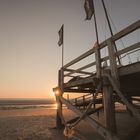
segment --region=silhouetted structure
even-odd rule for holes
[[[99,44],[95,44],[95,46],[91,49],[75,59],[62,67],[59,71],[58,82],[58,87],[54,88],[54,91],[59,90],[59,94],[56,94],[57,104],[58,102],[57,117],[57,122],[56,124],[59,129],[64,125],[66,126],[69,122],[71,124],[71,128],[73,127],[83,119],[96,130],[101,135],[107,140],[118,140],[117,133],[116,121],[115,116],[115,102],[119,102],[125,104],[127,108],[133,116],[137,118],[138,122],[140,122],[140,115],[138,111],[134,106],[133,101],[140,101],[140,99],[134,96],[140,97],[140,61],[123,66],[123,65],[118,64],[117,59],[116,59],[118,55],[121,59],[121,55],[129,53],[139,49],[140,47],[140,41],[132,45],[122,49],[115,53],[115,42],[140,28],[140,20],[136,21],[136,22]],[[62,104],[64,104],[70,109],[76,113],[80,117],[77,117],[68,122],[65,121],[62,112]],[[85,65],[76,69],[69,68],[73,65],[86,58],[91,55],[95,55],[95,61],[91,63]],[[103,126],[96,120],[88,116],[94,113],[98,113],[100,109],[104,109],[105,122],[105,126]],[[62,97],[64,92],[87,93],[86,95],[80,97],[73,100],[68,100]],[[101,50],[106,47],[108,51],[108,55],[103,57],[101,54]],[[95,66],[95,72],[89,72],[88,69],[92,67]],[[70,80],[67,80],[70,76],[74,78]],[[81,111],[81,108],[85,110],[85,112]],[[101,106],[97,106],[97,104],[101,104]]]

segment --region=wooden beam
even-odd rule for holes
[[[67,76],[68,76],[74,73],[77,73],[90,74],[88,75],[92,74],[87,72],[81,71],[88,68],[96,64],[96,62],[91,62],[93,63],[90,63],[78,69],[71,71],[68,69],[66,69],[67,72],[67,70],[71,72],[67,74],[64,75]],[[114,54],[117,55],[121,55],[128,52],[138,48],[140,48],[140,42],[136,43],[124,49],[120,50],[116,53]],[[109,56],[105,56],[107,57],[101,58],[101,62],[106,61],[109,59]]]
[[[135,49],[140,48],[140,42],[136,43],[128,47],[117,52],[116,54],[119,55],[126,53]]]
[[[107,140],[120,140],[113,134],[112,134],[105,128],[95,120],[90,118],[87,116],[83,118],[84,122],[85,120],[86,122],[87,123],[92,127],[101,135]],[[62,103],[65,103],[63,104],[67,105],[68,108],[75,112],[78,116],[82,116],[83,115],[81,111],[80,111],[69,102],[65,99],[63,97],[59,97]]]
[[[132,32],[135,31],[135,30],[140,28],[140,20],[139,20],[135,22],[122,30],[114,35],[112,38],[115,42],[117,40]]]
[[[140,62],[135,62],[137,63],[130,64],[126,66],[120,67],[118,70],[118,72],[119,76],[130,75],[128,74],[139,73],[140,71]]]
[[[93,62],[80,68],[70,72],[70,73],[64,75],[67,76],[68,76],[74,73],[79,73],[83,70],[88,68],[96,64],[96,62]],[[87,73],[88,74],[90,75],[94,73]],[[85,73],[85,74],[86,74],[86,73]]]
[[[65,76],[69,76],[74,73],[79,73],[88,75],[92,75],[93,73],[83,71],[79,70],[68,69],[64,69],[64,71],[67,71],[71,72],[64,75]]]
[[[81,93],[94,93],[96,91],[94,90],[88,89],[90,90],[86,89],[64,89],[64,92],[68,92]]]
[[[132,32],[138,29],[139,27],[140,29],[140,20],[137,21],[129,26],[125,28],[111,37],[104,41],[99,45],[100,47],[100,49],[106,46],[107,44],[106,45],[107,40],[111,40],[110,39],[114,41],[115,41]],[[90,49],[90,50],[83,54],[78,57],[72,61],[67,64],[62,67],[65,68],[66,68],[74,64],[88,56],[95,52],[95,49]]]
[[[86,84],[91,83],[93,83],[93,77],[89,77],[87,78],[83,78],[79,80],[67,83],[64,84],[65,89],[66,88],[71,87],[73,87]]]
[[[93,109],[89,110],[87,114],[90,115],[98,112],[103,109],[103,106],[100,106],[100,107]],[[76,122],[80,117],[75,117],[75,118],[68,121],[67,122],[68,124]]]

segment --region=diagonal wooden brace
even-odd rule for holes
[[[95,120],[87,116],[82,119],[87,122],[90,126],[97,130],[97,132],[107,140],[119,140],[119,138],[118,138],[113,134],[112,134],[105,128]],[[60,96],[59,98],[61,102],[68,106],[68,108],[75,112],[77,115],[82,116],[82,112],[81,112],[69,102],[64,98]]]

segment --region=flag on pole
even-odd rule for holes
[[[61,46],[63,43],[63,32],[64,26],[63,24],[58,33],[59,37],[58,45]]]
[[[94,9],[93,0],[85,0],[84,8],[85,8],[86,15],[86,19],[84,20],[91,20],[92,16],[94,12]]]

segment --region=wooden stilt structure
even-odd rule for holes
[[[140,115],[133,105],[132,99],[137,100],[134,96],[140,97],[140,89],[139,85],[140,81],[140,61],[130,64],[124,66],[120,65],[117,65],[117,61],[116,56],[120,56],[123,54],[131,52],[140,48],[140,41],[126,48],[122,49],[117,52],[114,52],[115,42],[125,36],[139,29],[140,27],[140,20],[139,20],[112,36],[83,54],[62,67],[59,71],[59,78],[58,86],[60,94],[56,96],[56,100],[58,104],[56,124],[57,128],[61,128],[68,123],[71,123],[71,127],[75,127],[82,120],[83,120],[92,127],[97,130],[97,132],[107,140],[120,140],[117,136],[117,128],[115,116],[115,102],[123,102],[132,113],[139,123],[140,121]],[[65,104],[68,108],[76,113],[80,117],[77,117],[68,122],[64,122],[64,117],[62,111],[62,104]],[[104,107],[105,126],[102,125],[97,121],[88,116],[98,111]],[[95,61],[78,68],[79,69],[72,69],[71,66],[86,58],[91,55],[95,55]],[[68,100],[63,97],[64,92],[79,93],[86,93],[86,95],[80,97],[73,100]],[[108,48],[108,56],[102,57],[100,53],[101,49],[106,47]],[[95,73],[87,71],[85,70],[93,66],[97,67]],[[103,67],[103,63],[108,61],[109,63],[107,66]],[[68,81],[67,78],[70,77],[75,77]],[[97,108],[96,104],[101,104],[101,106]],[[86,111],[81,112],[80,108],[84,109]],[[84,77],[79,76],[79,74],[84,74]],[[54,88],[54,91],[57,95],[56,90],[57,88]],[[99,97],[98,94],[104,95]],[[128,101],[127,97],[131,97]]]

